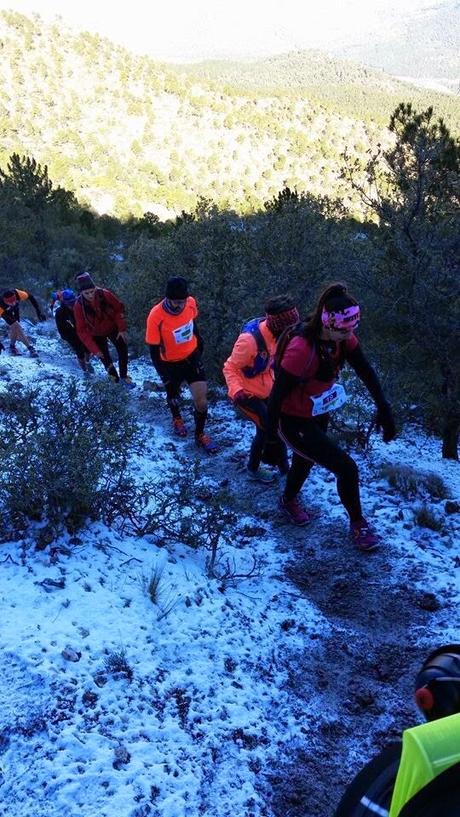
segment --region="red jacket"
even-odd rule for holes
[[[99,355],[100,350],[93,337],[106,337],[113,332],[121,332],[126,331],[127,327],[124,311],[124,305],[110,290],[97,288],[94,300],[91,304],[83,295],[79,296],[74,307],[74,313],[77,333],[83,343],[92,354]]]
[[[346,359],[346,355],[354,350],[360,345],[356,336],[353,334],[344,341],[335,344],[335,350],[330,353],[331,360],[335,365],[335,371],[328,380],[319,380],[317,376],[320,360],[316,345],[304,337],[296,336],[289,341],[282,358],[281,367],[290,374],[300,379],[298,383],[283,400],[281,410],[284,414],[304,418],[311,418],[313,406],[311,397],[320,395],[332,387],[335,382]]]

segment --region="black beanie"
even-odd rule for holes
[[[79,293],[83,291],[83,290],[96,288],[96,284],[93,281],[89,273],[85,272],[76,276],[76,282]]]
[[[167,281],[166,290],[166,298],[173,300],[185,300],[188,296],[188,288],[187,281],[182,277],[178,276],[176,277],[172,277]]]

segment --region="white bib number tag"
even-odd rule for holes
[[[313,405],[312,416],[316,416],[333,411],[342,406],[347,400],[347,395],[344,388],[340,384],[336,384],[329,389],[319,395],[310,397]]]
[[[176,344],[181,344],[190,341],[193,335],[193,319],[186,324],[173,330],[173,334],[174,338]]]

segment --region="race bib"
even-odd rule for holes
[[[312,412],[312,417],[333,411],[342,406],[347,400],[347,395],[344,388],[340,384],[336,384],[329,389],[319,395],[310,397],[313,405]]]
[[[172,331],[176,345],[177,344],[182,344],[187,342],[191,340],[193,335],[193,318],[188,323]]]

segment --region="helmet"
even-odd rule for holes
[[[63,290],[61,295],[63,303],[70,306],[74,304],[76,300],[76,295],[73,289],[68,288]]]
[[[425,661],[416,678],[416,684],[415,699],[418,706],[428,721],[448,716],[460,712],[460,644],[451,644],[439,648],[431,653]]]

